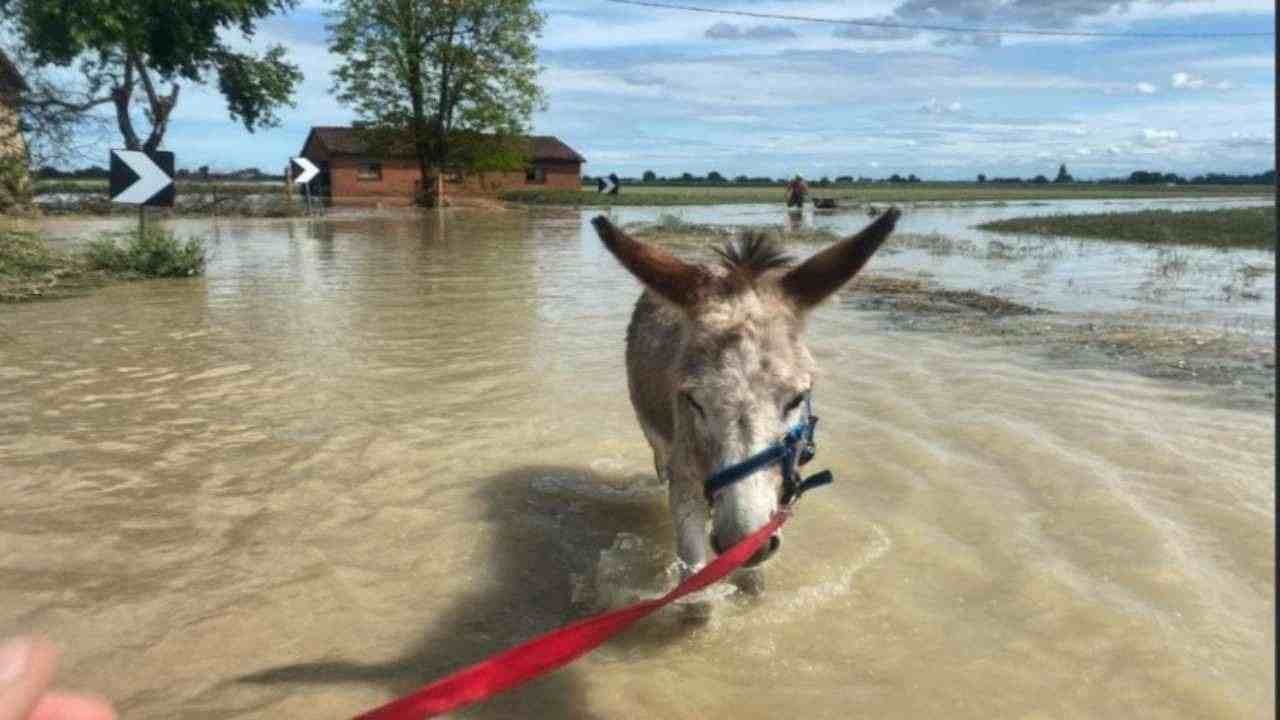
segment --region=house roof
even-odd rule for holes
[[[7,55],[0,49],[0,90],[21,92],[29,90],[29,88],[18,69]]]
[[[367,143],[358,128],[348,127],[318,126],[312,128],[303,147],[304,152],[313,139],[319,143],[332,154],[347,155],[368,155],[370,151]],[[534,161],[586,162],[584,157],[554,136],[526,136],[524,152]],[[381,154],[398,157],[409,157],[413,155],[410,142],[406,139],[402,145]]]

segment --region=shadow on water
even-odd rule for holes
[[[597,613],[600,609],[574,603],[573,577],[590,577],[602,552],[610,547],[619,533],[630,533],[661,545],[670,533],[665,505],[651,478],[602,474],[568,466],[527,466],[476,481],[472,501],[484,506],[497,534],[486,556],[495,580],[459,596],[441,618],[431,618],[430,627],[444,629],[430,632],[406,653],[386,662],[330,661],[281,666],[238,678],[238,682],[263,685],[364,683],[380,685],[397,698],[482,658],[577,619]],[[601,718],[587,707],[586,680],[573,664],[457,714],[474,718],[543,717],[568,718]],[[646,645],[674,639],[676,634],[662,632],[648,635]],[[631,637],[621,648],[634,648],[636,639]],[[646,571],[661,574],[657,562]]]

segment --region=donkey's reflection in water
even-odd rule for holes
[[[712,474],[774,447],[791,429],[805,422],[815,367],[803,338],[807,314],[854,276],[892,232],[900,213],[892,208],[858,234],[827,248],[798,266],[762,235],[747,233],[720,251],[719,265],[707,266],[683,262],[663,249],[636,241],[601,216],[592,222],[607,248],[645,286],[628,327],[626,360],[631,401],[653,453],[657,474],[669,485],[669,503],[676,534],[676,550],[685,576],[705,566],[712,554],[727,549],[766,524],[784,501],[785,479],[791,477],[795,468],[769,464],[709,492],[706,481]],[[757,566],[778,551],[782,538],[777,534],[750,561]]]

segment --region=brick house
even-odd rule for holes
[[[312,127],[304,144],[301,155],[312,161],[321,171],[311,190],[322,197],[343,204],[379,203],[410,204],[422,184],[417,160],[406,142],[403,150],[372,152],[358,130],[350,127]],[[521,151],[527,159],[528,167],[519,171],[469,173],[448,169],[444,174],[445,195],[492,194],[505,190],[520,188],[580,188],[583,157],[557,138],[550,136],[530,136],[523,138]]]

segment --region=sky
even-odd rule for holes
[[[644,172],[811,177],[916,175],[928,179],[1053,175],[1061,162],[1079,178],[1115,177],[1140,169],[1180,172],[1259,172],[1274,167],[1274,38],[1166,39],[1017,36],[1008,34],[920,32],[699,13],[615,4],[601,0],[538,0],[547,21],[538,42],[547,107],[532,118],[533,133],[557,136],[588,159],[583,173],[637,176]],[[865,19],[972,27],[1163,33],[1261,32],[1275,29],[1273,0],[868,0],[864,2],[819,2],[812,0],[683,0],[707,8],[835,19]],[[214,88],[185,88],[165,142],[182,167],[278,169],[300,149],[311,125],[347,125],[356,117],[333,99],[331,72],[338,60],[328,52],[323,0],[302,0],[296,10],[263,23],[251,45],[285,44],[305,75],[295,107],[282,112],[283,126],[250,134],[228,118],[224,104]]]

